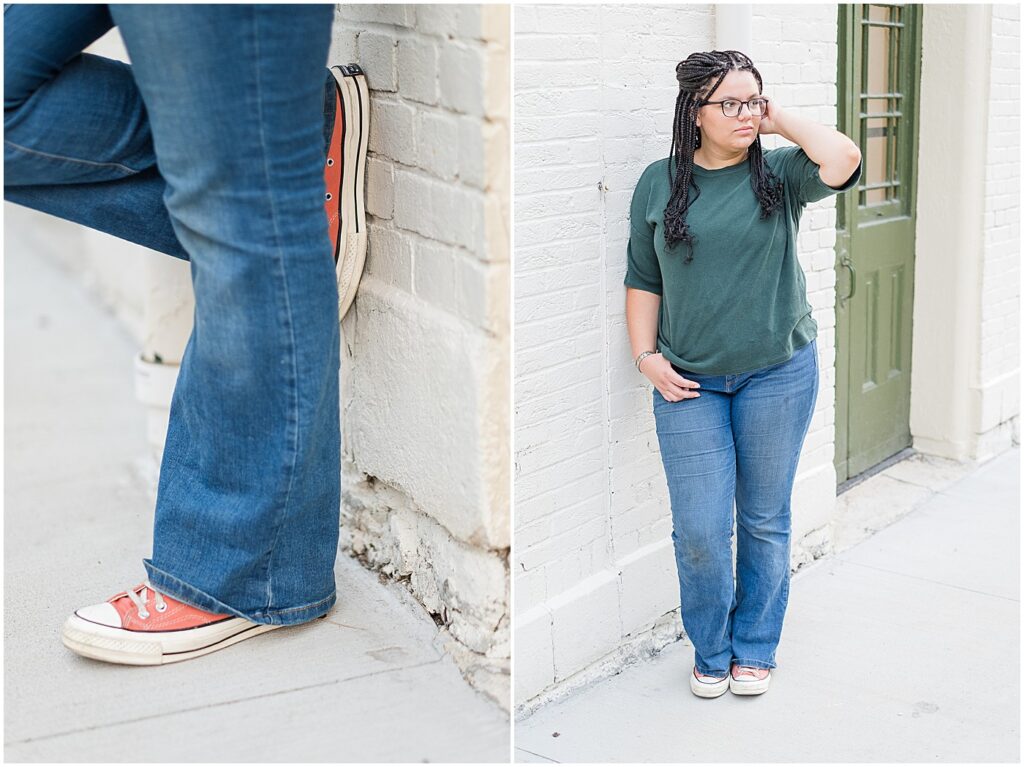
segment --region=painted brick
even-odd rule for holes
[[[498,42],[507,47],[507,41],[511,39],[511,7],[507,5],[489,5],[472,6],[459,6],[467,9],[467,16],[461,22],[464,33],[477,37],[482,40],[490,42]]]
[[[516,604],[539,605],[546,601],[546,594],[544,574],[542,570],[531,570],[519,569],[515,575]],[[520,614],[517,610],[515,621],[516,641],[519,642]]]
[[[417,30],[424,34],[445,38],[458,35],[458,19],[460,6],[455,4],[425,4],[417,7]]]
[[[471,116],[457,116],[457,143],[460,148],[457,172],[461,182],[482,190],[486,185],[485,167],[485,156],[496,149],[508,149],[508,133],[503,131],[499,125],[487,122]],[[489,146],[493,142],[499,143],[496,147]]]
[[[529,668],[525,669],[521,672],[517,669],[515,677],[517,699],[525,699],[531,696],[533,690],[545,688],[554,682],[554,667],[551,614],[544,610],[539,610],[534,613],[530,613],[517,618],[515,628],[515,639],[517,652],[534,659]]]
[[[488,119],[507,120],[510,116],[510,109],[511,97],[509,88],[502,85],[507,82],[510,70],[509,49],[505,46],[489,41],[485,49],[484,113]]]
[[[439,89],[438,78],[439,67],[437,42],[429,38],[409,37],[398,41],[397,52],[399,91],[403,98],[431,105],[438,104]]]
[[[416,109],[410,104],[373,97],[371,103],[369,151],[406,165],[415,165],[417,158],[415,134]]]
[[[1003,442],[1004,423],[1019,418],[1019,286],[1020,240],[1019,236],[1020,204],[1019,122],[1020,108],[1020,7],[1015,5],[993,5],[991,15],[992,54],[989,64],[991,84],[988,117],[984,227],[984,256],[982,264],[981,325],[976,412],[979,444]]]
[[[623,619],[622,624],[626,633],[651,621],[652,610],[646,605],[654,604],[656,614],[665,614],[678,606],[680,596],[677,583],[675,559],[671,539],[666,536],[662,541],[635,551],[629,557],[624,557],[620,564],[620,599]]]
[[[481,116],[485,113],[484,85],[487,77],[487,69],[483,47],[478,44],[467,43],[454,40],[449,40],[440,47],[440,85],[442,105],[457,112]]]
[[[366,22],[404,27],[412,27],[415,23],[415,5],[399,4],[343,4],[338,5],[338,14],[343,22],[355,22],[352,26],[359,27]]]
[[[394,169],[392,163],[375,157],[369,157],[366,165],[367,210],[370,215],[382,219],[392,219],[394,203]]]
[[[485,196],[484,209],[484,219],[485,255],[488,260],[498,263],[508,261],[508,250],[509,234],[511,230],[509,218],[507,201],[504,196],[494,193],[490,193]]]
[[[370,31],[362,31],[358,36],[359,62],[366,75],[368,84],[374,91],[395,92],[398,87],[396,60],[396,40],[394,35]]]
[[[368,226],[368,243],[365,273],[405,292],[412,292],[412,243],[408,236],[393,229],[371,221]]]
[[[461,152],[476,148],[471,145],[463,147],[459,140],[460,120],[455,116],[447,113],[422,111],[416,115],[416,145],[418,149],[417,165],[443,181],[453,181],[458,174]],[[482,138],[481,127],[478,122],[473,133]]]
[[[464,247],[474,252],[482,252],[482,230],[484,215],[484,201],[477,192],[460,187],[443,183],[416,172],[397,169],[395,184],[395,210],[394,221],[397,226],[417,233],[434,240]]]
[[[621,636],[620,630],[617,579],[611,572],[585,581],[576,588],[551,601],[554,670],[556,680],[563,679],[578,671],[599,658],[617,645]]]

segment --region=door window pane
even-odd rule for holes
[[[889,52],[890,28],[886,27],[869,26],[867,36],[867,93],[876,94],[889,92]]]
[[[866,112],[868,115],[875,116],[881,115],[887,113],[890,109],[890,100],[886,98],[877,98],[873,99],[869,98],[864,100],[866,105]]]
[[[890,6],[880,5],[867,5],[866,7],[867,19],[874,21],[883,21],[887,22],[891,20],[891,13],[894,9]]]
[[[866,148],[865,181],[868,185],[887,182],[889,178],[888,171],[889,119],[885,118],[868,118],[865,122],[865,144]],[[875,189],[867,192],[867,203],[884,202],[886,198],[886,189]]]

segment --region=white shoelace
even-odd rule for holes
[[[146,597],[141,598],[134,590],[128,589],[126,593],[136,607],[140,619],[147,619],[150,615],[145,606]],[[141,588],[142,593],[149,591],[155,596],[156,608],[158,612],[162,612],[166,610],[167,606],[161,594],[156,589],[151,586],[150,582],[146,580]]]

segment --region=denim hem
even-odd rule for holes
[[[772,669],[776,667],[776,664],[752,659],[738,659],[734,658],[731,663],[740,666],[745,666],[766,669]]]
[[[703,676],[710,676],[718,678],[724,677],[728,676],[730,672],[727,670],[719,671],[703,672],[697,667],[697,674]]]
[[[336,589],[332,591],[327,597],[304,605],[273,610],[261,610],[247,613],[234,608],[160,569],[155,567],[150,559],[142,559],[151,584],[159,591],[177,600],[206,611],[234,615],[255,623],[275,625],[293,625],[307,622],[325,615],[336,602]]]

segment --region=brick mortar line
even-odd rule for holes
[[[393,219],[387,219],[373,216],[367,220],[368,227],[372,225],[382,230],[396,233],[407,237],[418,244],[430,244],[441,245],[457,253],[466,260],[490,266],[493,262],[482,259],[473,251],[464,246],[441,240],[437,240],[416,231],[406,229],[394,223]]]
[[[392,165],[394,169],[403,171],[408,174],[441,184],[447,187],[478,194],[483,197],[493,196],[497,195],[497,191],[472,186],[458,176],[454,179],[444,179],[434,175],[432,171],[416,165],[410,165],[397,159],[381,154],[377,150],[368,154],[368,158]]]
[[[481,48],[492,46],[504,50],[504,46],[496,41],[473,37],[464,37],[460,35],[450,35],[446,33],[428,32],[418,28],[419,21],[414,21],[412,26],[391,22],[356,19],[343,15],[341,10],[337,8],[335,21],[349,32],[354,32],[357,38],[364,31],[393,34],[398,33],[395,40],[419,38],[442,43],[472,43]]]

